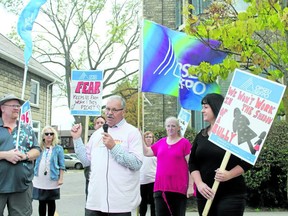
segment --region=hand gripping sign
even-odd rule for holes
[[[253,165],[255,165],[260,152],[263,147],[266,138],[272,124],[285,90],[286,86],[280,84],[250,73],[236,69],[223,103],[212,130],[209,140],[225,150],[226,152],[219,169],[224,171],[231,155],[232,154]],[[208,213],[213,200],[208,200],[204,209],[202,215],[206,216]],[[216,192],[219,185],[219,181],[215,181],[212,188]]]

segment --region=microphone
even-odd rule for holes
[[[104,123],[106,124],[103,124],[103,128],[104,132],[108,133],[108,126],[109,128],[108,124]]]

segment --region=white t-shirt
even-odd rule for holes
[[[146,184],[150,183],[155,182],[156,168],[157,162],[157,158],[153,156],[154,157],[145,157],[143,158],[143,162],[142,166],[140,170],[140,184]]]
[[[91,169],[90,180],[88,188],[88,195],[86,204],[86,208],[92,210],[115,213],[130,212],[138,206],[139,206],[141,200],[140,191],[140,171],[134,171],[119,164],[112,156],[110,152],[103,143],[102,138],[103,129],[98,129],[91,137],[86,147],[91,160]],[[143,156],[142,141],[141,135],[137,128],[129,124],[125,120],[124,124],[114,128],[109,128],[108,132],[113,138],[116,144],[119,145],[128,152],[134,155],[141,160]]]
[[[33,181],[33,187],[40,189],[45,189],[47,190],[52,189],[56,189],[61,187],[58,185],[58,181],[54,181],[50,179],[50,165],[52,150],[53,149],[52,147],[48,149],[45,149],[42,155],[42,157],[39,165],[38,176],[34,176]],[[43,174],[46,173],[46,175]]]

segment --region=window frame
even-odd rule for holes
[[[32,127],[36,137],[37,137],[37,140],[40,141],[41,135],[41,122],[40,121],[32,120]],[[34,125],[35,124],[38,126],[34,127]]]
[[[30,100],[29,100],[31,104],[31,105],[38,106],[39,106],[39,102],[40,88],[40,82],[33,79],[31,79],[31,81],[30,88],[31,86],[30,93]],[[33,93],[33,97],[35,94],[36,98],[36,103],[35,103],[31,101],[32,91],[32,83],[36,84],[36,94]]]

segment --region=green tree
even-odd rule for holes
[[[66,97],[70,107],[70,99],[71,91],[70,87],[71,75],[71,70],[76,69],[91,70],[100,69],[104,69],[104,73],[103,90],[128,77],[138,72],[138,67],[134,66],[138,59],[135,50],[137,53],[139,35],[138,14],[139,0],[91,0],[87,1],[77,0],[51,0],[42,6],[38,16],[41,20],[37,19],[33,28],[33,36],[36,34],[34,38],[33,57],[43,64],[49,64],[48,69],[52,65],[63,71],[63,80],[66,85],[60,86],[62,90],[59,96]],[[7,10],[17,15],[21,12],[20,8],[24,8],[22,0],[2,0],[1,2]],[[23,43],[15,32],[14,28],[14,33],[10,35],[14,37],[14,41]],[[76,122],[80,122],[85,126],[85,118],[76,116]],[[104,98],[110,96],[109,92],[102,97]]]
[[[128,122],[136,127],[140,127],[141,123],[142,125],[142,121],[141,114],[142,116],[142,111],[141,107],[139,107],[141,103],[141,99],[138,94],[140,94],[138,91],[138,79],[139,79],[138,75],[134,75],[129,79],[127,79],[123,80],[117,84],[115,89],[112,94],[117,94],[122,96],[126,101],[126,110],[125,117],[127,121]]]
[[[63,78],[66,84],[63,88],[63,92],[68,99],[68,105],[70,102],[70,92],[71,70],[76,69],[92,70],[99,69],[104,69],[104,76],[103,89],[113,85],[119,81],[128,77],[138,71],[138,67],[132,67],[133,62],[139,62],[134,52],[138,49],[139,28],[138,21],[138,11],[139,1],[127,0],[91,0],[87,1],[75,0],[60,0],[62,1],[51,0],[42,6],[39,16],[41,20],[37,19],[33,28],[34,43],[33,52],[33,57],[43,64],[49,63],[49,65],[59,66],[64,73]],[[7,10],[18,15],[23,7],[23,0],[2,0],[1,2]],[[10,35],[16,41],[23,43],[13,29],[15,33]],[[104,98],[110,95],[108,93]]]
[[[234,7],[232,0],[223,0],[219,1],[213,1],[204,13],[197,15],[193,14],[194,6],[190,5],[186,13],[188,17],[185,29],[186,33],[195,36],[205,43],[205,39],[213,39],[221,42],[221,47],[210,47],[216,50],[219,50],[228,54],[222,63],[213,65],[203,61],[198,67],[190,67],[189,73],[196,75],[204,82],[213,82],[219,77],[225,80],[229,73],[233,72],[235,68],[241,68],[254,74],[264,76],[271,80],[283,83],[287,86],[288,70],[288,51],[287,47],[288,41],[288,15],[287,0],[278,1],[270,0],[246,0],[249,4],[247,10],[242,12],[237,12]],[[283,100],[285,109],[285,113],[288,113],[288,92],[286,91]]]

